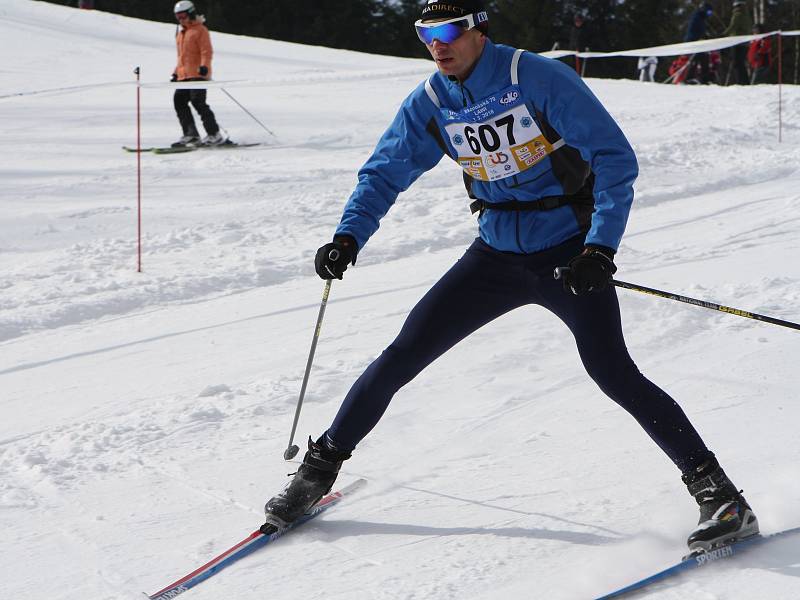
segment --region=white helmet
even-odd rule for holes
[[[194,4],[189,0],[180,0],[175,4],[174,9],[175,14],[182,12],[187,12],[192,17],[196,12]]]

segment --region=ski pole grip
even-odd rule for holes
[[[558,280],[562,279],[563,276],[570,272],[570,267],[556,267],[554,270],[554,279]]]
[[[331,261],[337,261],[340,255],[340,253],[338,249],[334,248],[335,249],[330,250],[328,257]]]

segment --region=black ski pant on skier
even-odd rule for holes
[[[554,267],[564,265],[583,250],[583,235],[536,254],[523,255],[497,251],[477,238],[464,255],[434,286],[411,311],[399,335],[366,370],[349,391],[327,435],[335,447],[351,452],[378,422],[395,393],[438,357],[477,329],[506,313],[523,305],[538,304],[558,316],[574,334],[581,359],[589,375],[608,396],[630,413],[682,472],[691,470],[711,454],[682,410],[672,398],[642,375],[630,357],[624,341],[615,287],[609,285],[604,291],[578,296],[565,292],[562,283],[553,278]]]
[[[330,490],[341,467],[358,444],[380,420],[395,393],[443,353],[477,329],[517,307],[532,304],[543,306],[562,320],[574,336],[581,359],[589,375],[608,396],[628,411],[681,471],[683,481],[701,509],[698,525],[686,541],[692,552],[707,551],[719,545],[759,533],[758,522],[750,506],[710,452],[676,401],[642,375],[628,353],[623,337],[619,308],[614,285],[581,296],[570,293],[553,277],[554,267],[576,264],[575,257],[584,256],[584,236],[578,236],[555,247],[529,255],[497,251],[478,238],[455,265],[431,289],[411,311],[398,336],[364,372],[349,391],[331,427],[316,442],[309,438],[308,451],[288,487],[268,501],[265,507],[267,525],[282,528],[295,521]],[[329,256],[332,243],[319,248],[315,265],[318,275],[337,277],[356,254],[340,243],[344,267]]]
[[[203,89],[177,89],[174,94],[173,100],[175,110],[185,136],[199,137],[193,116],[189,107],[190,102],[200,116],[205,130],[208,135],[212,136],[219,132],[219,128],[213,112],[206,101],[207,95],[207,90]]]

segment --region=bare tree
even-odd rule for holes
[[[754,14],[754,23],[760,24],[764,24],[766,21],[766,0],[754,0],[754,8],[753,6]]]

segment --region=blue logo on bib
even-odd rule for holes
[[[459,146],[463,144],[464,142],[464,138],[459,134],[455,134],[457,135],[453,136],[453,141],[454,145]]]
[[[529,117],[523,117],[520,121],[521,126],[525,128],[528,128],[532,126],[533,122],[531,118]]]

